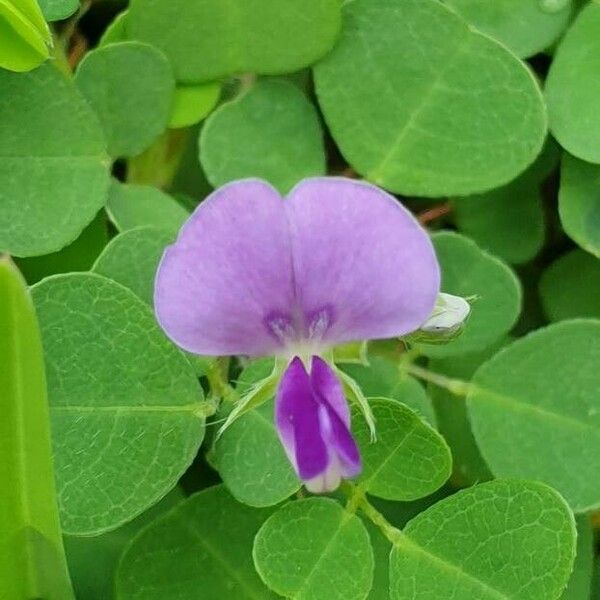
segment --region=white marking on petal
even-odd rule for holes
[[[311,479],[304,482],[307,490],[312,493],[317,494],[329,493],[338,488],[342,479],[342,468],[339,459],[334,455],[330,455],[330,461],[328,467],[323,473]]]

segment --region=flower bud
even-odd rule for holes
[[[412,342],[429,343],[444,343],[452,340],[460,334],[469,315],[471,310],[471,306],[467,299],[457,296],[440,292],[437,298],[435,307],[430,316],[417,331],[410,335],[408,339]]]

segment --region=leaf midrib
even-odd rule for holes
[[[181,405],[177,406],[169,405],[162,406],[158,405],[133,405],[129,406],[123,405],[99,406],[66,405],[62,406],[50,406],[51,413],[121,413],[125,412],[138,413],[189,413],[196,414],[201,417],[202,407],[201,403],[195,403],[193,404]]]
[[[343,510],[340,516],[340,520],[336,529],[332,534],[330,538],[323,548],[319,556],[306,576],[303,583],[298,591],[292,596],[290,598],[295,599],[304,597],[302,595],[306,588],[310,589],[310,582],[322,561],[328,554],[331,549],[334,542],[354,515],[344,510]]]
[[[414,111],[410,113],[395,138],[390,145],[388,150],[376,166],[370,169],[366,175],[366,179],[374,181],[378,181],[383,178],[389,163],[400,148],[402,143],[413,127],[421,115],[429,108],[430,100],[438,90],[439,85],[447,74],[447,70],[451,68],[470,41],[468,30],[465,30],[463,37],[459,40],[455,47],[454,51],[447,61],[432,80],[427,90],[423,95],[420,105],[416,107]]]
[[[461,566],[447,560],[433,553],[420,545],[412,539],[408,535],[403,533],[395,543],[395,549],[398,551],[402,550],[409,553],[424,555],[428,559],[446,571],[457,575],[473,584],[477,585],[480,589],[488,594],[491,600],[512,600],[512,596],[508,596],[503,592],[493,587],[489,584],[461,568]]]
[[[404,446],[411,435],[419,424],[415,421],[406,431],[403,437],[398,442],[394,448],[388,455],[371,474],[368,478],[363,481],[359,486],[360,487],[368,490],[370,484],[381,472],[393,458],[400,449]]]
[[[185,519],[185,529],[190,532],[195,539],[201,544],[216,561],[224,567],[225,571],[231,575],[232,579],[238,582],[242,589],[248,593],[249,597],[254,598],[257,600],[264,600],[265,596],[258,591],[249,583],[244,579],[239,574],[212,544],[208,543],[206,537],[203,537],[199,531],[197,531],[191,522]]]
[[[600,432],[600,426],[588,423],[582,420],[529,403],[517,398],[502,394],[487,388],[481,387],[475,384],[470,384],[473,386],[467,400],[471,403],[476,403],[482,400],[486,400],[510,406],[516,411],[526,412],[535,415],[539,418],[552,421],[557,421],[567,426],[581,430],[592,431],[598,435]]]

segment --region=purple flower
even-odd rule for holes
[[[276,395],[276,424],[280,439],[295,470],[310,491],[321,492],[335,489],[341,480],[360,473],[360,455],[350,432],[350,412],[335,371],[320,357],[337,344],[351,341],[402,336],[416,330],[431,314],[439,289],[439,268],[429,237],[411,214],[395,198],[369,184],[341,178],[313,178],[299,183],[284,200],[268,183],[256,179],[233,182],[218,189],[202,203],[184,225],[176,242],[165,251],[156,277],[154,302],[157,318],[167,335],[186,351],[207,355],[273,355],[285,358],[287,366]]]

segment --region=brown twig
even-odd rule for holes
[[[426,224],[430,222],[448,214],[452,212],[452,203],[448,201],[433,207],[422,212],[418,214],[418,219],[421,224]]]
[[[76,30],[71,37],[71,44],[68,56],[68,62],[71,70],[75,70],[75,68],[85,54],[88,48],[88,42],[84,36]]]
[[[340,172],[340,176],[343,177],[354,179],[358,179],[360,177],[357,173],[352,167],[348,166]]]

